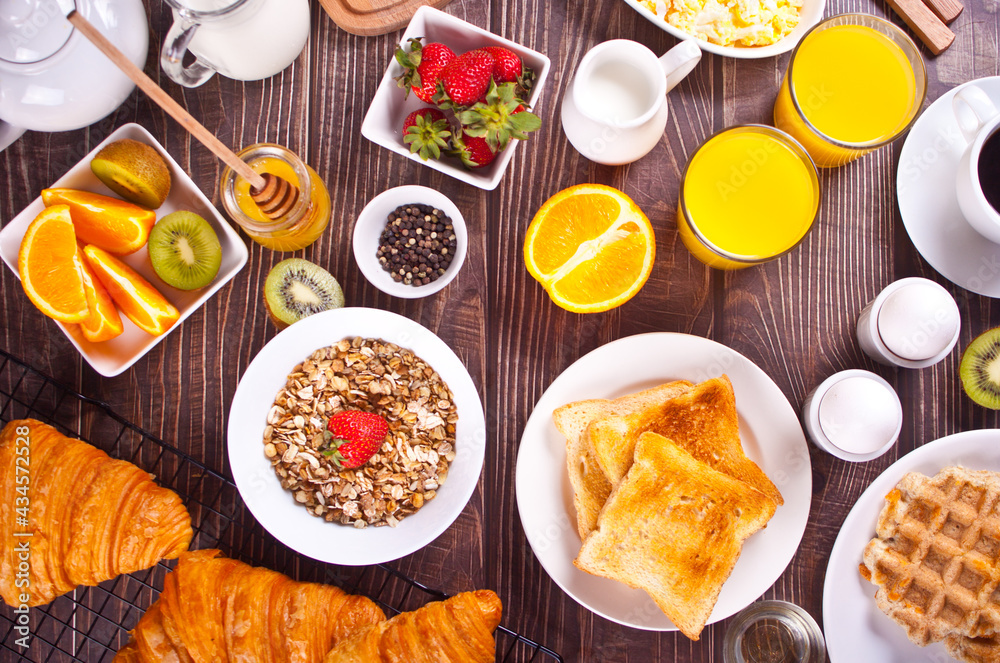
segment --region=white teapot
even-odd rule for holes
[[[68,22],[58,0],[1,0],[0,5],[0,150],[4,149],[27,129],[38,131],[67,131],[90,125],[111,113],[122,104],[134,87],[131,81],[108,59]],[[141,0],[70,0],[80,13],[141,68],[145,65],[148,46],[148,25]]]

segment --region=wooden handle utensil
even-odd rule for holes
[[[950,24],[960,15],[964,8],[961,2],[957,0],[924,0],[928,7],[946,24]]]
[[[298,188],[286,181],[269,173],[259,174],[210,132],[151,79],[75,9],[67,14],[68,21],[100,50],[161,108],[175,119],[185,129],[224,162],[251,184],[251,198],[266,216],[275,219],[288,212],[296,203],[299,193]]]
[[[938,55],[950,46],[955,37],[954,33],[934,14],[922,0],[886,0],[892,8],[918,36],[934,55]]]

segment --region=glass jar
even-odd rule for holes
[[[907,34],[890,22],[871,15],[848,13],[829,18],[810,29],[799,42],[793,51],[774,106],[775,126],[791,135],[807,150],[817,166],[826,168],[841,166],[895,140],[910,128],[922,108],[927,86],[926,68],[920,51]]]
[[[250,194],[250,183],[227,166],[224,170],[220,186],[222,204],[228,215],[258,244],[277,251],[296,251],[314,243],[327,227],[331,214],[331,201],[327,187],[314,170],[288,149],[275,144],[261,143],[246,148],[237,154],[256,172],[272,174],[285,180],[299,189],[300,195],[296,204],[288,214],[277,219],[270,219],[260,211]]]
[[[807,152],[788,134],[768,126],[748,124],[727,128],[711,136],[692,154],[682,175],[677,212],[677,226],[681,240],[694,256],[710,267],[728,270],[745,268],[776,259],[790,251],[802,241],[813,225],[819,210],[821,195],[818,173]]]

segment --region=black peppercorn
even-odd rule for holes
[[[457,245],[457,240],[451,220],[440,210],[427,205],[415,203],[398,207],[387,216],[387,223],[381,235],[376,255],[382,268],[389,272],[394,281],[416,286],[425,285],[436,280],[445,273],[452,261]]]

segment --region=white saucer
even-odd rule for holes
[[[977,84],[996,104],[1000,105],[1000,76],[975,80],[957,87],[943,95],[927,108],[912,127],[901,152],[897,174],[897,196],[903,223],[916,249],[931,266],[950,281],[977,294],[1000,299],[1000,245],[987,240],[970,226],[960,211],[955,188],[956,169],[966,144],[952,112],[952,100],[957,90],[970,84]]]

